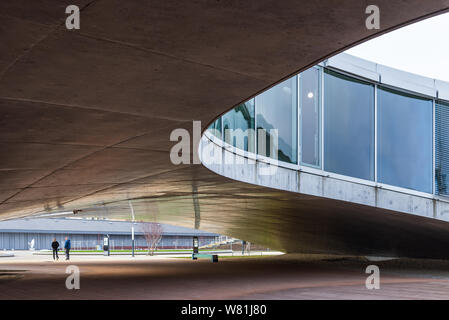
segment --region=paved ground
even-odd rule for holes
[[[250,299],[449,299],[449,261],[428,261],[406,259],[370,262],[364,258],[308,255],[286,255],[273,257],[224,258],[218,263],[213,264],[206,260],[194,261],[182,258],[152,257],[137,257],[133,259],[126,257],[77,257],[68,263],[64,261],[55,263],[47,257],[0,258],[0,299]],[[367,290],[365,286],[365,267],[371,264],[379,265],[381,272],[381,288],[377,290]],[[81,290],[67,290],[65,286],[66,274],[66,267],[71,264],[79,267],[81,274]]]
[[[40,261],[38,262],[46,261],[53,262],[52,255],[52,251],[48,250],[32,251],[14,251],[8,250],[0,252],[0,266],[2,262],[21,262]],[[111,252],[111,257],[104,257],[104,253],[94,252],[73,252],[70,253],[71,261],[90,261],[94,260],[103,261],[120,260],[129,261],[131,254],[130,252]],[[163,256],[167,258],[182,257],[186,258],[191,257],[191,252],[184,252],[180,251],[174,252],[163,252],[155,252],[155,256]],[[239,251],[221,250],[219,251],[200,251],[200,253],[215,254],[219,256],[224,256],[226,257],[233,256],[237,257],[243,254]],[[245,253],[245,256],[250,255],[251,257],[256,256],[265,256],[280,255],[284,253],[277,251],[252,251],[249,253]],[[152,259],[145,252],[136,252],[134,260],[137,259]],[[59,254],[61,261],[65,259],[65,253],[61,250]]]

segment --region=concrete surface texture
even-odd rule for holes
[[[448,226],[379,210],[369,210],[363,206],[282,192],[241,183],[216,175],[200,165],[173,165],[169,159],[169,152],[174,143],[169,140],[170,131],[178,127],[192,132],[192,120],[200,120],[202,130],[217,116],[282,79],[359,42],[406,24],[447,10],[447,0],[376,1],[382,11],[381,30],[366,30],[365,23],[367,1],[271,1],[152,1],[144,5],[138,0],[86,1],[19,0],[0,3],[2,21],[0,51],[0,149],[0,219],[24,216],[40,212],[82,209],[86,216],[129,217],[126,199],[136,199],[136,215],[142,220],[154,220],[226,234],[279,249],[291,251],[338,252],[446,256]],[[81,7],[81,29],[68,31],[64,28],[65,8],[70,3]]]
[[[0,260],[0,299],[206,299],[394,299],[449,299],[449,265],[447,261],[406,259],[370,262],[363,258],[316,255],[286,255],[281,257],[225,258],[214,264],[205,260],[195,261],[179,258],[140,257],[133,260],[107,257],[55,263],[47,259],[10,261]],[[380,289],[367,290],[365,283],[368,276],[365,272],[366,266],[376,264],[380,270]],[[80,290],[68,290],[64,284],[68,275],[65,268],[70,265],[76,265],[80,271]]]

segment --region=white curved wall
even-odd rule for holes
[[[441,220],[449,221],[449,198],[444,197],[433,194],[383,184],[376,181],[364,180],[328,172],[323,170],[302,165],[288,164],[271,160],[264,157],[235,148],[229,145],[206,131],[201,140],[199,151],[202,163],[208,168],[216,173],[235,180],[276,189],[307,195],[349,202]],[[322,62],[320,66],[339,71],[416,94],[422,95],[434,99],[449,99],[449,83],[416,75],[383,66],[345,54],[341,54]],[[272,172],[266,173],[271,168]]]

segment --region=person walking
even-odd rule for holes
[[[66,256],[66,260],[69,260],[70,258],[70,254],[71,244],[70,239],[67,238],[69,237],[65,237],[65,242],[64,247]]]
[[[53,250],[53,259],[55,260],[59,260],[58,251],[59,246],[59,242],[54,238],[52,243],[51,246]]]

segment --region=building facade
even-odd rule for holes
[[[87,250],[102,249],[103,237],[109,234],[111,249],[114,250],[130,249],[132,245],[131,234],[133,222],[83,219],[55,219],[27,219],[0,221],[0,250],[27,250],[33,245],[36,250],[47,249],[51,249],[51,243],[55,237],[62,247],[66,236],[71,239],[72,250]],[[198,236],[200,247],[216,241],[219,237],[219,235],[212,233],[180,227],[162,224],[162,237],[157,247],[160,249],[188,249],[192,248],[192,240],[193,236]],[[134,223],[135,235],[135,247],[138,249],[146,249],[147,245],[141,223]]]
[[[449,175],[449,83],[405,72],[345,54],[339,54],[280,83],[231,110],[214,121],[203,137],[201,151],[203,164],[217,173],[237,180],[279,189],[366,205],[445,220],[449,218],[443,214],[449,209],[448,173]],[[265,174],[260,172],[260,166],[276,167],[275,174]]]

